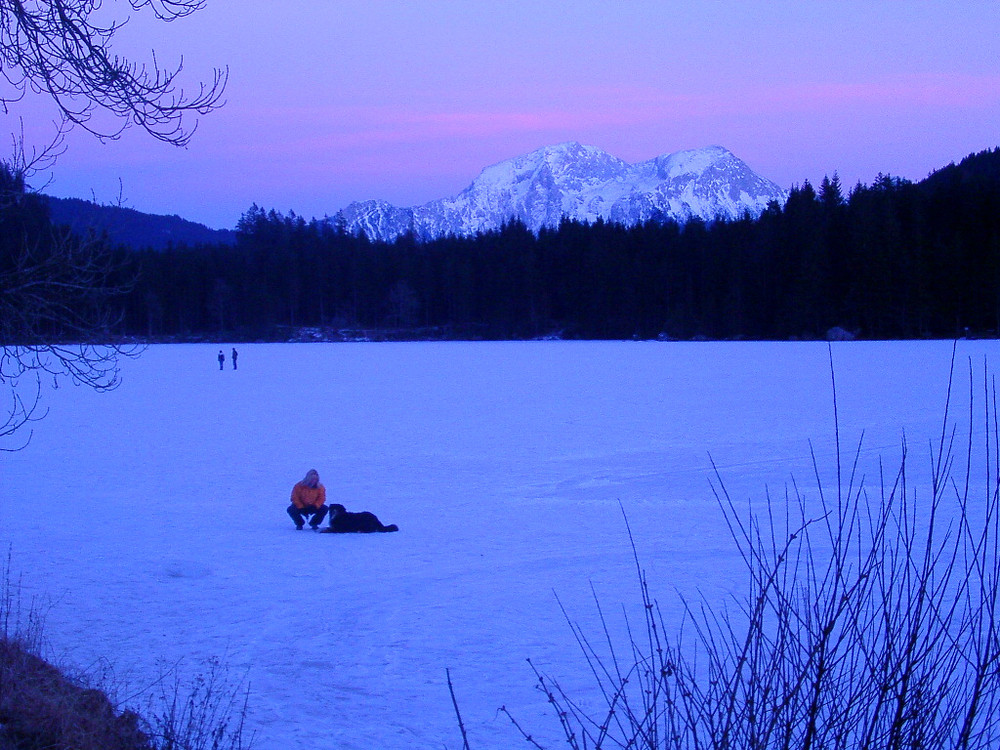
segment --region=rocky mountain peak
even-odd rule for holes
[[[493,230],[516,218],[534,231],[559,224],[563,217],[584,221],[607,220],[631,225],[656,218],[673,220],[736,218],[747,212],[757,216],[771,200],[785,201],[786,193],[779,186],[761,177],[728,150],[719,146],[677,152],[633,165],[595,147],[569,142],[545,147],[485,168],[466,190],[453,197],[410,208],[398,208],[382,201],[355,202],[337,214],[350,232],[363,232],[372,239],[389,240],[409,231],[425,239],[449,234],[466,235]]]

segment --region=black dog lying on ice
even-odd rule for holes
[[[329,509],[329,526],[321,530],[322,533],[359,533],[382,532],[394,532],[399,530],[397,524],[383,525],[375,514],[367,511],[361,512],[348,512],[342,504],[330,504]]]

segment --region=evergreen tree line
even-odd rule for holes
[[[125,302],[120,333],[151,339],[206,338],[283,341],[305,328],[377,332],[391,337],[526,338],[554,335],[570,338],[818,338],[835,326],[865,338],[949,337],[1000,331],[1000,148],[974,155],[917,183],[881,175],[870,185],[857,184],[846,196],[836,176],[824,179],[818,190],[808,183],[794,188],[784,206],[773,203],[760,217],[729,221],[652,222],[631,227],[600,221],[590,224],[567,220],[536,235],[518,222],[472,237],[448,237],[425,242],[406,235],[391,243],[369,241],[331,223],[252,207],[240,220],[235,244],[183,246],[134,253],[139,275]]]

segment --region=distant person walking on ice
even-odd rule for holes
[[[231,353],[231,357],[233,370],[237,370],[237,362],[238,352],[234,346]]]
[[[320,483],[318,472],[314,469],[309,469],[303,480],[295,484],[291,493],[291,504],[286,511],[294,522],[297,530],[302,530],[305,521],[304,517],[310,517],[309,523],[312,530],[317,530],[328,511],[325,501],[326,497],[325,486]]]
[[[218,354],[219,368],[221,372],[224,368],[225,356],[221,349]]]

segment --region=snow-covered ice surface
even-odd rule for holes
[[[449,668],[474,749],[526,746],[498,707],[505,705],[541,741],[556,745],[559,735],[526,659],[558,679],[585,704],[600,704],[558,604],[595,636],[599,635],[591,583],[620,635],[620,605],[637,614],[638,587],[620,504],[629,519],[641,560],[669,622],[680,622],[677,592],[700,593],[711,603],[739,593],[744,576],[710,488],[712,456],[734,498],[758,503],[794,476],[803,492],[815,494],[810,440],[827,481],[833,481],[833,414],[827,346],[819,343],[524,342],[468,343],[241,345],[238,372],[218,370],[215,345],[155,346],[123,366],[123,385],[107,395],[64,384],[44,397],[51,410],[24,451],[2,455],[2,537],[26,591],[49,601],[45,632],[55,656],[85,667],[106,659],[134,686],[148,685],[168,664],[193,675],[215,657],[250,681],[250,725],[262,750],[461,748],[444,672]],[[916,471],[924,467],[928,442],[940,433],[952,348],[950,342],[851,343],[833,344],[843,442],[850,451],[865,430],[862,461],[872,477],[880,455],[893,464],[905,429]],[[401,526],[398,534],[342,536],[295,532],[285,512],[291,485],[313,467],[319,470],[330,499]],[[972,362],[997,361],[998,342],[958,342],[959,373]]]

